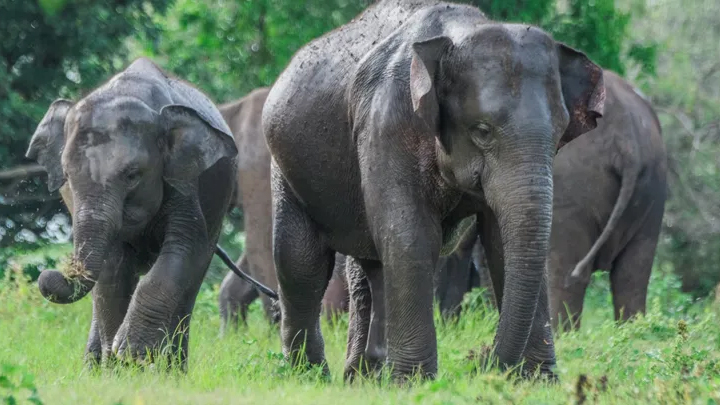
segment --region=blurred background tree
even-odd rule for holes
[[[37,235],[61,241],[67,226],[61,221],[47,221],[60,209],[57,196],[47,195],[42,177],[33,172],[18,177],[18,172],[5,176],[2,170],[25,162],[22,157],[34,128],[53,98],[79,96],[139,56],[148,56],[172,73],[192,82],[220,104],[243,96],[256,87],[271,85],[298,47],[352,19],[372,0],[217,0],[209,3],[186,0],[107,1],[61,0],[0,0],[0,54],[0,209],[0,245],[34,242]],[[717,0],[523,0],[459,0],[479,7],[492,19],[540,25],[557,39],[587,53],[597,63],[622,75],[638,86],[652,101],[660,117],[669,154],[670,192],[656,266],[663,274],[680,273],[684,289],[702,297],[720,280],[715,264],[720,258],[719,162],[720,150],[720,21],[716,18],[720,10]],[[226,224],[221,241],[235,256],[242,252],[241,213],[235,211]],[[224,270],[214,261],[209,280],[215,281]]]

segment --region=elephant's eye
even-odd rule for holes
[[[483,147],[487,145],[492,133],[492,129],[491,126],[483,122],[477,124],[472,128],[472,132],[471,136],[473,143],[479,147]]]
[[[130,169],[126,171],[125,176],[127,183],[129,187],[134,187],[139,182],[141,173],[139,169]]]

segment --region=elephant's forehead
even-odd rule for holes
[[[105,185],[115,177],[120,172],[131,165],[141,165],[149,159],[148,153],[138,145],[138,141],[131,138],[121,137],[117,139],[110,140],[97,133],[87,133],[88,141],[83,149],[84,161],[84,166],[83,171],[88,172],[93,182]],[[96,142],[98,138],[105,138],[105,141]]]

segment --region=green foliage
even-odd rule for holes
[[[474,5],[481,9],[489,18],[499,21],[520,22],[537,24],[546,18],[551,12],[555,4],[555,0],[472,0],[468,2]]]
[[[288,0],[272,0],[199,2],[191,0],[178,0],[168,11],[167,16],[157,16],[154,20],[160,29],[130,40],[135,55],[143,55],[151,57],[175,74],[197,85],[219,102],[224,102],[241,97],[255,88],[272,84],[296,50],[311,40],[348,21],[364,8],[363,1],[333,0],[315,0],[303,2]]]
[[[38,394],[37,388],[34,383],[34,376],[21,368],[15,365],[7,363],[0,363],[0,399],[2,399],[4,404],[11,405],[29,403],[27,404],[42,405],[43,403]]]
[[[681,275],[682,289],[698,297],[707,295],[720,281],[717,265],[720,260],[720,171],[720,124],[720,48],[717,43],[720,36],[720,21],[716,18],[720,10],[720,3],[714,0],[699,0],[691,2],[679,2],[668,0],[658,0],[651,7],[638,0],[630,5],[633,14],[641,12],[645,18],[637,19],[629,33],[628,42],[652,41],[659,44],[657,75],[641,81],[642,90],[651,100],[660,118],[668,156],[669,199],[666,204],[663,233],[659,243],[657,259],[663,268]]]
[[[636,9],[631,18],[631,14],[617,9],[614,0],[572,0],[562,1],[546,0],[538,1],[516,0],[512,1],[498,0],[472,0],[468,2],[477,6],[491,18],[500,21],[510,21],[534,24],[538,25],[553,35],[554,38],[584,52],[595,62],[604,68],[612,70],[622,75],[626,72],[626,59],[641,66],[643,74],[654,75],[657,46],[653,41],[630,43],[627,39],[633,18],[637,19],[642,18],[642,8]]]

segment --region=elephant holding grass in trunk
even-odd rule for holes
[[[384,333],[377,333],[373,321],[357,326],[348,343],[346,378],[367,369],[358,359],[388,363],[398,379],[416,372],[431,378],[437,373],[437,346],[433,316],[433,275],[439,256],[452,252],[468,227],[478,220],[500,306],[500,320],[490,359],[505,368],[524,365],[522,370],[552,376],[555,357],[546,290],[545,266],[551,227],[553,186],[552,163],[557,149],[594,127],[603,110],[604,92],[601,69],[581,53],[557,42],[537,27],[489,21],[476,7],[436,1],[381,0],[350,22],[300,49],[271,89],[263,110],[262,125],[272,157],[271,170],[274,220],[273,249],[280,290],[281,338],[285,355],[295,364],[302,358],[327,370],[319,318],[321,303],[338,252],[349,256],[367,277],[361,284],[378,300],[367,301],[368,293],[350,300],[385,316]]]
[[[231,206],[240,207],[244,213],[245,249],[237,264],[239,268],[250,274],[258,281],[273,289],[277,289],[277,280],[272,253],[272,206],[270,184],[270,155],[261,127],[261,116],[263,107],[270,88],[257,88],[241,99],[221,105],[217,107],[233,134],[238,153],[238,163],[237,174]],[[245,321],[248,307],[260,294],[257,288],[240,278],[232,272],[228,272],[221,285],[218,300],[221,318],[221,331],[224,332],[228,326],[236,327],[240,320]],[[329,318],[334,312],[347,310],[347,295],[345,287],[343,270],[345,259],[342,255],[337,261],[337,266],[331,281],[332,285],[324,299],[325,311]],[[266,317],[273,322],[279,321],[279,312],[270,297],[261,295]]]
[[[182,368],[186,367],[190,319],[196,297],[215,249],[222,222],[230,201],[236,174],[236,147],[230,130],[212,102],[189,84],[168,76],[149,60],[141,58],[78,102],[54,101],[33,135],[27,154],[47,169],[49,190],[61,188],[61,194],[72,215],[74,250],[69,268],[65,272],[43,271],[37,281],[44,298],[56,303],[73,303],[93,290],[93,314],[85,357],[93,362],[112,357],[142,359],[149,353],[156,354],[166,342],[171,345],[172,361],[179,360]]]

